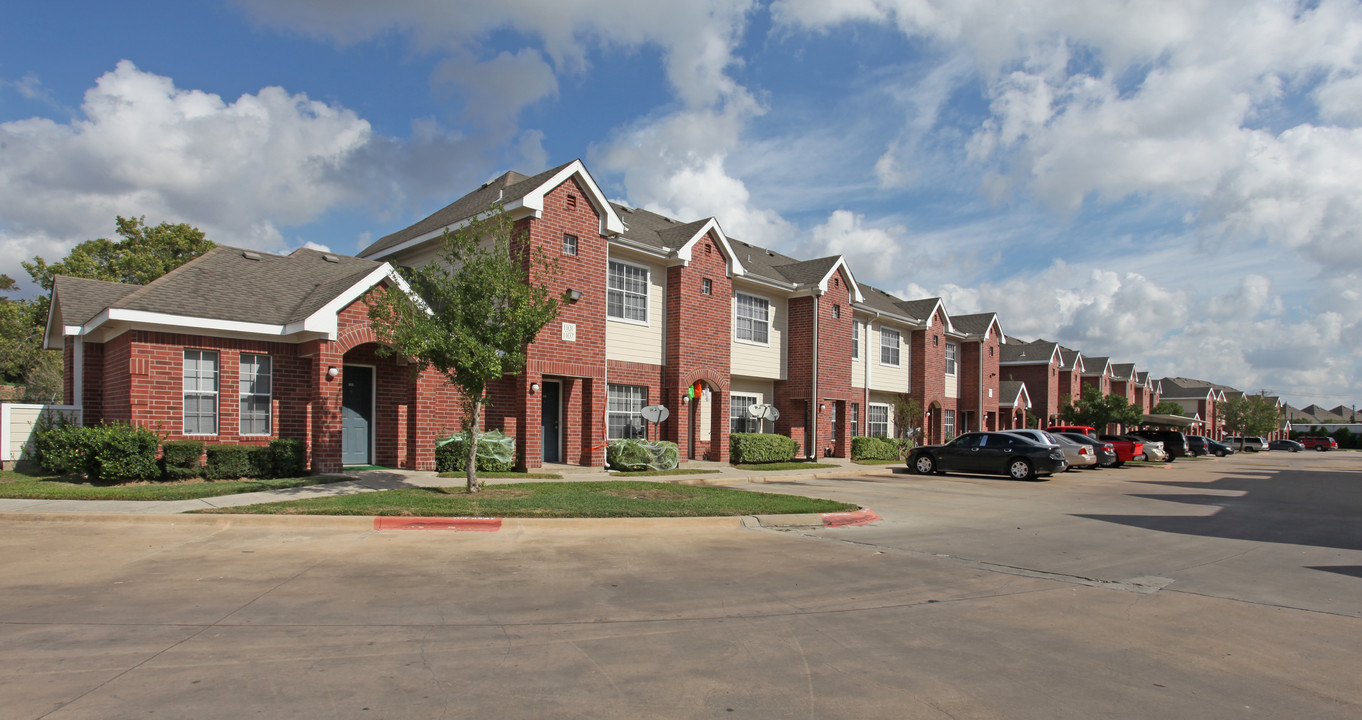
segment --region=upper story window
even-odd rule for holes
[[[959,345],[956,343],[947,342],[945,349],[945,375],[955,375],[957,371],[957,357]]]
[[[880,361],[882,365],[900,366],[900,352],[901,336],[898,330],[887,328],[881,328],[880,332],[881,346],[881,357]]]
[[[703,295],[712,295],[712,280],[708,278],[703,278],[701,291]]]
[[[835,303],[832,307],[832,312],[833,318],[840,318],[841,315],[840,310],[840,305]]]
[[[860,341],[862,329],[861,322],[853,320],[852,359],[859,359],[860,355]]]
[[[271,435],[271,386],[272,364],[269,355],[244,354],[240,355],[239,374],[240,416],[240,434],[245,435]]]
[[[607,295],[607,313],[608,317],[644,323],[648,323],[648,304],[649,270],[644,267],[611,260],[608,268],[609,284]]]
[[[568,234],[564,234],[563,239],[563,253],[569,255],[578,256],[578,238],[574,235]]]
[[[216,351],[185,349],[183,364],[183,430],[185,435],[218,435],[218,379],[219,357]]]
[[[736,317],[735,330],[737,339],[763,344],[769,343],[769,328],[770,304],[767,299],[739,292],[736,296]]]

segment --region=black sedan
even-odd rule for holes
[[[1206,443],[1208,451],[1218,457],[1225,457],[1233,454],[1237,451],[1233,446],[1214,440],[1207,438]]]
[[[1048,475],[1066,470],[1068,465],[1062,450],[1057,447],[1035,443],[1025,437],[999,432],[976,432],[963,434],[947,444],[922,446],[913,449],[907,461],[910,471],[920,474],[944,473],[948,471],[1006,475],[1018,480],[1029,480],[1041,475]]]
[[[1268,445],[1269,450],[1283,450],[1293,452],[1298,452],[1304,449],[1304,445],[1295,441],[1284,439],[1270,441]]]

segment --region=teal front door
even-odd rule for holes
[[[358,366],[345,366],[343,370],[342,437],[342,465],[371,465],[373,402],[373,368]]]

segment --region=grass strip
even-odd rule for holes
[[[853,464],[872,466],[887,465],[898,464],[905,461],[897,459],[892,460],[876,459],[865,459],[863,460],[852,460]]]
[[[562,479],[562,475],[555,473],[539,473],[508,471],[480,471],[476,474],[479,479],[484,478],[508,478],[531,479]],[[436,476],[443,478],[466,478],[465,472],[447,472],[445,473],[440,473]]]
[[[608,474],[612,477],[634,477],[657,476],[707,474],[720,472],[719,470],[709,469],[690,469],[676,468],[667,470],[627,471],[612,471]]]
[[[840,467],[836,464],[809,462],[778,462],[775,463],[737,464],[733,466],[738,469],[745,470],[775,471],[784,470],[802,470]]]
[[[718,517],[763,514],[819,513],[855,510],[855,505],[799,496],[639,481],[601,481],[597,482],[525,483],[490,486],[471,494],[462,488],[413,488],[209,510],[213,513],[244,514],[559,518],[664,517]]]
[[[354,478],[330,475],[290,478],[225,481],[207,481],[200,479],[169,482],[149,481],[121,484],[97,484],[76,476],[36,476],[14,472],[0,472],[0,497],[18,499],[97,500],[164,501],[194,499],[347,481]]]

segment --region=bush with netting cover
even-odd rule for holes
[[[514,470],[516,459],[515,439],[507,436],[497,429],[479,435],[476,453],[476,470],[486,472],[507,472]],[[468,451],[468,436],[466,432],[436,442],[436,472],[462,472],[466,470]]]
[[[636,439],[619,439],[611,442],[607,447],[607,466],[610,470],[633,472],[653,470],[674,470],[679,464],[679,450],[676,443],[665,441],[654,442]]]

